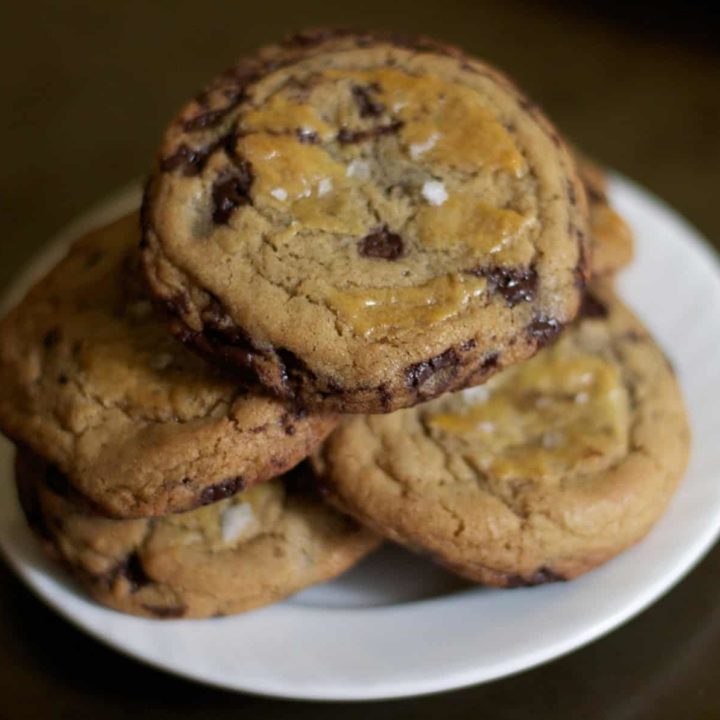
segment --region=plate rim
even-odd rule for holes
[[[585,646],[627,623],[663,596],[692,571],[714,545],[720,535],[720,504],[712,525],[708,525],[676,563],[671,572],[664,571],[630,602],[603,617],[588,624],[584,631],[545,645],[533,653],[526,653],[520,661],[506,661],[507,669],[500,666],[489,671],[471,664],[463,670],[427,679],[422,687],[413,686],[413,680],[397,682],[394,691],[387,689],[391,681],[381,684],[382,691],[376,693],[373,688],[336,687],[322,691],[311,685],[306,692],[294,687],[291,691],[283,690],[273,678],[266,684],[256,682],[251,686],[243,685],[242,678],[233,682],[209,675],[201,670],[192,671],[143,654],[140,650],[125,645],[98,630],[70,608],[56,600],[33,574],[42,570],[27,566],[13,549],[4,528],[0,528],[0,553],[22,582],[47,605],[77,628],[114,650],[154,668],[192,681],[227,690],[238,691],[260,696],[308,701],[368,701],[423,696],[488,682],[520,673],[559,658]],[[0,313],[9,305],[9,298],[17,296],[17,288],[27,281],[44,258],[57,254],[57,247],[84,231],[133,207],[139,196],[137,184],[133,183],[102,201],[71,223],[32,258],[16,279],[4,292],[0,301]],[[646,189],[616,173],[610,175],[610,195],[626,194],[634,197],[681,230],[686,237],[687,245],[707,262],[716,283],[720,288],[720,260],[712,245],[694,226],[665,202]],[[429,603],[440,604],[455,600],[455,596],[408,602],[415,607]],[[294,607],[297,612],[330,612],[319,608]],[[333,613],[356,612],[360,609],[332,608]],[[395,612],[405,612],[405,606],[399,606]],[[165,621],[164,627],[174,623]]]

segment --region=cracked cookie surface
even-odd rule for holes
[[[99,512],[118,517],[140,517],[181,511],[219,499],[258,482],[275,476],[299,462],[336,425],[334,417],[307,414],[290,405],[248,389],[187,350],[167,332],[166,322],[156,317],[138,282],[136,252],[140,234],[137,213],[82,237],[60,263],[30,291],[26,298],[0,324],[0,428],[14,440],[26,445],[59,466],[73,488],[90,501]]]
[[[340,575],[379,545],[380,539],[293,484],[293,479],[276,478],[203,508],[162,518],[116,520],[100,517],[77,505],[62,494],[63,479],[39,457],[21,450],[16,457],[16,476],[20,499],[30,524],[51,556],[67,566],[97,601],[122,612],[163,619],[212,617],[242,612],[280,600],[304,588]],[[303,468],[290,475],[310,470]]]
[[[646,330],[607,289],[595,288],[596,296],[588,296],[582,316],[553,344],[522,365],[503,371],[484,385],[386,416],[351,417],[344,421],[313,458],[329,500],[384,536],[430,555],[462,575],[489,585],[512,587],[572,578],[598,565],[642,538],[664,511],[686,466],[689,444],[689,431],[679,387],[665,358]]]
[[[347,412],[387,412],[484,380],[497,370],[526,359],[575,315],[586,272],[587,203],[570,154],[546,118],[503,76],[482,63],[430,40],[335,32],[301,34],[281,46],[264,49],[225,72],[179,114],[166,133],[145,197],[143,264],[151,290],[174,314],[173,331],[185,342],[255,372],[262,383],[279,395],[298,398],[307,404]]]

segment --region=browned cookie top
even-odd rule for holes
[[[32,289],[26,298],[0,324],[0,426],[8,435],[58,465],[74,488],[104,513],[121,517],[154,515],[184,510],[229,496],[244,487],[272,477],[300,461],[335,424],[333,417],[310,416],[280,401],[246,389],[184,348],[168,333],[164,322],[156,318],[136,279],[137,263],[133,263],[139,238],[138,216],[134,213],[77,241],[66,258]]]
[[[100,517],[73,503],[56,488],[57,474],[35,455],[21,451],[16,462],[17,487],[28,520],[51,554],[64,563],[99,602],[122,612],[162,619],[211,617],[246,611],[278,600],[297,591],[340,574],[378,546],[379,540],[354,522],[320,502],[309,493],[295,488],[291,479],[276,478],[207,507],[161,518],[116,520]]]
[[[525,359],[575,315],[584,274],[585,197],[564,144],[543,116],[507,79],[488,66],[435,43],[361,34],[315,33],[264,50],[217,78],[168,128],[146,195],[143,264],[152,290],[176,315],[175,330],[183,340],[255,371],[262,382],[277,393],[348,412],[393,410],[484,379],[497,369]]]
[[[355,416],[343,421],[318,453],[317,464],[331,501],[383,535],[429,554],[469,578],[498,586],[526,585],[571,578],[598,565],[643,537],[662,514],[682,475],[688,456],[689,432],[681,394],[668,363],[643,326],[606,288],[585,303],[584,314],[561,337],[527,362],[504,371],[485,384],[386,416]]]

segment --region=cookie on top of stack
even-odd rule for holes
[[[17,443],[16,482],[26,517],[49,554],[67,566],[99,602],[122,611],[159,618],[210,617],[258,607],[340,574],[387,539],[401,543],[480,583],[508,587],[573,578],[640,539],[662,513],[684,469],[689,441],[682,401],[672,370],[648,333],[613,294],[612,277],[632,256],[632,234],[608,203],[603,171],[571,153],[549,121],[504,75],[460,51],[425,38],[339,31],[310,31],[237,62],[184,108],[167,129],[140,211],[86,235],[0,324],[0,427]]]

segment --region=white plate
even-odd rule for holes
[[[0,445],[0,545],[21,579],[62,615],[97,638],[130,655],[171,672],[221,687],[275,696],[315,699],[370,699],[409,696],[462,687],[514,673],[562,655],[610,631],[655,601],[684,575],[712,545],[720,528],[720,284],[718,264],[697,233],[667,207],[627,181],[614,179],[611,198],[636,231],[637,260],[621,279],[621,293],[646,321],[676,364],[690,411],[694,437],[690,470],[667,514],[645,541],[600,569],[570,583],[507,591],[468,588],[438,569],[397,549],[387,548],[339,580],[312,589],[278,605],[236,617],[203,621],[155,621],[125,616],[88,602],[72,581],[43,558],[22,520],[13,489],[10,444]],[[110,218],[138,202],[136,189],[115,198],[81,221],[84,227]],[[77,223],[66,238],[78,233]]]

